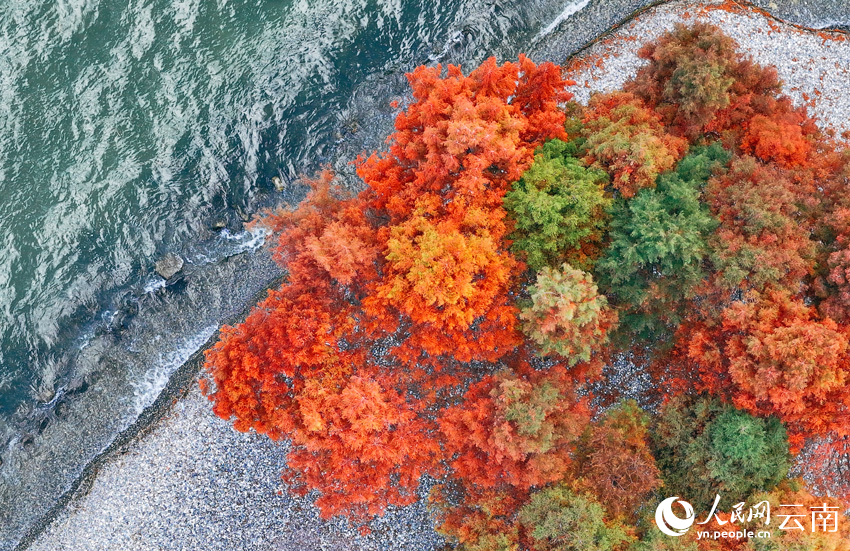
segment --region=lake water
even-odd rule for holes
[[[284,201],[296,202],[303,190],[292,181],[328,162],[346,170],[345,161],[361,149],[379,147],[391,120],[390,99],[404,91],[402,74],[420,63],[453,62],[469,66],[492,54],[506,60],[556,38],[573,49],[648,1],[631,0],[123,0],[4,0],[0,13],[0,261],[0,550],[8,549],[90,459],[155,398],[171,372],[278,272],[261,253],[254,253],[264,236],[243,230],[242,222],[259,209]],[[772,0],[758,3],[782,17],[815,27],[849,25],[850,16],[842,0]],[[186,281],[167,288],[153,270],[154,261],[168,251],[186,258]],[[287,185],[283,193],[276,192],[271,179],[278,174]]]

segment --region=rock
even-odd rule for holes
[[[183,269],[184,262],[182,258],[172,253],[168,253],[155,263],[155,271],[162,277],[167,280],[171,279]]]
[[[85,377],[75,376],[67,383],[65,392],[68,394],[72,394],[85,392],[88,388],[89,385]]]
[[[342,127],[344,132],[350,134],[354,134],[358,132],[359,128],[359,121],[353,117],[343,121]]]
[[[51,382],[43,382],[40,384],[31,386],[34,396],[40,403],[48,403],[52,401],[56,394],[56,390]]]
[[[239,217],[243,222],[247,222],[251,220],[251,216],[249,213],[242,209],[242,207],[238,205],[237,204],[234,208],[235,211]]]

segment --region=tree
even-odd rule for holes
[[[623,89],[638,96],[657,112],[674,134],[687,137],[692,141],[707,133],[719,133],[727,147],[754,154],[765,161],[773,161],[785,166],[807,164],[811,137],[819,134],[816,126],[806,113],[805,108],[795,108],[789,98],[780,95],[781,85],[775,69],[762,67],[739,53],[735,42],[714,25],[698,23],[692,26],[677,25],[672,32],[642,47],[638,55],[648,61],[632,81],[626,83]]]
[[[664,406],[652,429],[652,445],[667,495],[681,495],[697,509],[709,510],[717,494],[721,496],[721,507],[726,508],[758,491],[773,489],[786,475],[790,464],[786,431],[781,422],[774,417],[762,419],[707,398],[691,399],[682,396],[673,398]]]
[[[224,419],[235,419],[234,426],[239,431],[254,430],[275,439],[285,437],[297,424],[297,405],[292,397],[309,379],[327,377],[344,379],[357,364],[365,361],[363,352],[358,350],[341,351],[337,342],[349,329],[346,309],[330,300],[298,293],[297,289],[291,287],[277,291],[271,291],[268,298],[261,302],[238,327],[222,327],[219,342],[205,354],[215,388],[208,397],[215,403],[213,411]]]
[[[790,175],[781,169],[760,164],[750,156],[733,160],[729,172],[710,179],[704,195],[713,213],[721,222],[711,241],[713,262],[718,272],[718,284],[724,289],[761,289],[768,284],[782,286],[794,293],[799,292],[803,277],[809,275],[814,257],[814,245],[809,238],[811,231],[802,215]]]
[[[722,326],[714,331],[703,329],[692,335],[688,352],[691,359],[699,365],[703,388],[728,398],[738,407],[759,415],[775,415],[790,426],[795,450],[801,446],[803,435],[820,435],[835,431],[846,435],[850,413],[850,394],[847,390],[848,372],[848,339],[846,331],[830,319],[819,319],[814,308],[793,297],[787,291],[769,290],[764,293],[750,292],[743,301],[734,303],[722,312]]]
[[[747,131],[742,140],[741,146],[744,152],[751,153],[763,161],[774,162],[780,166],[788,168],[796,166],[805,166],[809,161],[809,157],[812,147],[797,117],[787,115],[783,117],[769,117],[762,115],[756,115],[752,120]]]
[[[582,135],[586,140],[583,145],[585,152],[584,161],[592,168],[604,169],[611,175],[613,187],[626,199],[633,197],[640,188],[654,188],[656,177],[661,173],[672,168],[685,151],[688,142],[680,138],[667,134],[658,115],[644,105],[640,99],[629,93],[616,92],[608,94],[597,94],[592,97],[585,113]]]
[[[660,113],[664,121],[677,132],[692,139],[701,134],[712,121],[720,110],[727,108],[738,91],[735,86],[743,75],[760,69],[738,54],[736,42],[715,26],[703,23],[698,23],[692,26],[676,25],[673,31],[643,46],[638,53],[640,57],[649,61],[624,88],[640,97]],[[771,91],[778,91],[779,85],[774,72],[765,76],[773,76],[762,86]]]
[[[294,444],[287,456],[288,465],[286,477],[296,491],[318,490],[317,504],[325,517],[343,513],[356,522],[363,523],[389,505],[403,505],[413,502],[420,475],[427,473],[438,474],[439,443],[429,436],[429,424],[418,416],[419,405],[397,392],[383,389],[374,373],[351,375],[366,362],[364,350],[357,348],[346,350],[338,344],[341,338],[352,339],[345,310],[323,304],[310,295],[293,296],[294,286],[270,294],[238,328],[223,328],[221,340],[207,355],[207,361],[212,362],[215,390],[209,397],[215,402],[214,413],[225,419],[235,418],[234,428],[244,431],[252,429],[276,439],[286,437]]]
[[[288,269],[290,285],[308,287],[320,282],[326,285],[338,284],[352,291],[362,294],[369,283],[377,278],[377,266],[380,247],[377,231],[373,223],[368,219],[363,200],[343,191],[334,181],[334,173],[325,169],[316,179],[305,181],[310,190],[305,200],[294,210],[279,209],[275,212],[268,214],[254,223],[268,229],[276,260]]]
[[[440,455],[439,443],[435,438],[432,425],[418,414],[422,404],[388,387],[385,376],[364,372],[336,388],[328,385],[326,381],[311,381],[297,399],[300,418],[300,424],[289,435],[295,448],[288,454],[284,478],[299,495],[313,491],[320,493],[315,502],[324,518],[345,514],[352,522],[365,523],[383,513],[388,505],[408,505],[419,499],[415,491],[423,474],[438,475],[436,460]]]
[[[593,351],[607,341],[607,333],[616,322],[616,315],[608,309],[606,297],[598,294],[591,275],[564,264],[558,271],[545,267],[538,273],[536,284],[530,287],[531,304],[520,312],[524,331],[538,346],[542,354],[558,354],[564,357],[571,366],[577,363],[589,361]]]
[[[622,313],[624,324],[631,334],[647,337],[661,333],[665,328],[674,327],[680,322],[686,300],[693,299],[698,289],[702,288],[708,275],[704,263],[709,251],[707,239],[719,224],[700,200],[702,189],[709,178],[722,169],[730,156],[718,143],[706,148],[696,148],[677,165],[676,171],[660,175],[656,189],[643,189],[630,201],[617,201],[611,212],[610,243],[596,267],[602,289],[614,298]]]
[[[388,215],[390,226],[403,221],[416,209],[416,202],[422,195],[435,194],[445,198],[439,215],[453,216],[458,223],[467,218],[466,212],[474,207],[498,209],[510,184],[519,179],[532,161],[534,149],[551,138],[564,138],[564,112],[557,107],[572,98],[566,87],[573,82],[562,80],[558,67],[550,63],[536,65],[523,55],[518,62],[498,65],[492,57],[465,77],[457,66],[448,65],[446,78],[441,76],[442,67],[419,67],[407,75],[414,101],[396,117],[396,132],[390,136],[388,151],[359,160],[358,174],[370,187],[371,207]],[[501,221],[494,211],[494,219],[487,224],[497,224]]]
[[[361,160],[357,172],[369,186],[369,209],[383,215],[388,223],[377,233],[386,246],[384,276],[375,293],[363,302],[368,315],[382,321],[385,330],[410,324],[408,339],[396,354],[410,364],[449,353],[462,363],[473,360],[494,361],[521,342],[515,327],[516,311],[509,298],[509,287],[522,268],[507,251],[504,197],[510,184],[519,179],[532,161],[534,149],[548,139],[564,137],[564,115],[557,106],[571,97],[557,67],[547,62],[538,66],[522,55],[519,62],[498,66],[492,57],[467,76],[454,66],[448,66],[448,75],[441,79],[441,68],[418,68],[408,76],[415,100],[398,117],[388,152]]]
[[[601,240],[606,221],[605,210],[610,202],[603,191],[608,179],[603,171],[585,168],[573,154],[574,145],[555,139],[546,143],[536,152],[534,162],[505,196],[505,208],[515,223],[515,229],[511,237],[514,241],[512,251],[523,254],[530,269],[537,271],[547,265],[556,266],[565,261],[584,269],[592,262],[594,250]]]
[[[534,373],[528,378],[505,372],[488,376],[468,389],[461,404],[446,409],[440,419],[440,428],[444,437],[452,471],[467,484],[485,488],[495,488],[504,485],[520,489],[525,489],[560,480],[572,464],[572,453],[577,441],[589,419],[589,412],[584,404],[578,401],[571,388],[545,374]]]
[[[276,231],[276,255],[289,269],[288,283],[260,303],[238,327],[223,327],[220,340],[207,354],[207,366],[212,376],[214,412],[224,419],[233,419],[235,428],[244,431],[252,429],[276,439],[286,437],[292,442],[284,475],[295,492],[319,491],[316,503],[324,517],[343,514],[361,525],[390,505],[405,505],[415,500],[420,476],[426,473],[438,474],[439,443],[430,435],[434,425],[419,414],[423,405],[398,391],[370,365],[367,352],[370,342],[361,330],[360,316],[348,296],[362,294],[376,276],[377,251],[375,231],[365,217],[362,205],[333,186],[330,172],[313,182],[307,200],[293,211],[279,211],[262,221]]]
[[[577,494],[562,486],[556,486],[533,493],[529,501],[519,512],[519,522],[528,531],[530,538],[529,548],[534,551],[611,551],[617,549],[620,545],[629,541],[630,537],[622,525],[616,522],[606,521],[604,508],[589,496]]]
[[[637,403],[632,400],[624,402],[608,410],[599,422],[595,423],[588,432],[579,461],[578,474],[580,484],[593,494],[600,503],[604,503],[609,513],[614,516],[632,519],[649,495],[661,485],[658,468],[648,446],[649,427],[649,416],[638,407]]]
[[[413,216],[404,222],[391,228],[387,244],[387,275],[377,288],[377,297],[407,313],[413,322],[432,325],[450,330],[465,330],[479,317],[486,314],[502,297],[516,266],[514,259],[500,250],[500,241],[486,230],[474,233],[461,231],[451,220],[432,220],[426,213],[431,212],[428,206],[422,205]]]

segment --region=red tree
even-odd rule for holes
[[[592,97],[584,116],[584,126],[582,134],[586,139],[584,160],[591,167],[605,169],[611,174],[613,187],[625,198],[633,197],[640,188],[655,188],[655,179],[659,174],[672,168],[682,156],[687,146],[686,140],[668,134],[660,120],[660,116],[645,106],[639,98],[630,93],[617,92],[609,94],[599,94]]]
[[[781,285],[795,293],[799,291],[804,277],[811,273],[815,251],[814,244],[809,238],[811,230],[799,206],[800,199],[790,174],[782,169],[763,165],[750,156],[733,160],[728,172],[709,181],[705,191],[705,200],[721,223],[715,233],[712,244],[714,262],[721,287],[726,289],[747,288],[761,289],[766,284]]]
[[[783,167],[805,166],[808,162],[811,144],[804,134],[804,130],[798,117],[793,112],[777,116],[768,117],[763,115],[757,115],[752,118],[746,133],[743,137],[741,145],[744,152],[753,154],[763,161],[774,162]]]
[[[422,404],[392,388],[388,379],[377,372],[365,371],[349,379],[344,385],[330,385],[328,381],[310,380],[297,398],[298,422],[296,428],[288,434],[295,448],[288,455],[284,478],[301,496],[316,489],[320,494],[315,502],[325,519],[335,515],[344,515],[354,522],[363,523],[384,512],[387,505],[407,505],[417,500],[416,489],[423,474],[438,475],[436,460],[440,455],[439,441],[435,437],[432,424],[420,415]]]
[[[785,291],[769,290],[764,293],[750,292],[744,302],[735,302],[723,312],[721,327],[696,331],[690,339],[688,351],[690,358],[699,365],[703,387],[710,392],[726,396],[738,407],[759,415],[775,415],[788,424],[792,443],[798,450],[805,435],[835,433],[843,435],[850,431],[850,393],[847,386],[850,375],[847,332],[830,319],[819,319],[815,309],[792,297]]]

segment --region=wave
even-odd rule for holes
[[[205,328],[196,334],[188,338],[176,349],[160,355],[159,359],[140,379],[133,382],[134,392],[130,409],[130,415],[127,419],[127,424],[133,423],[143,411],[153,403],[166,386],[171,375],[202,347],[217,330],[217,326],[213,325]]]
[[[565,6],[563,10],[555,19],[539,32],[536,38],[538,40],[552,33],[565,21],[586,7],[590,2],[590,0],[578,0]]]

